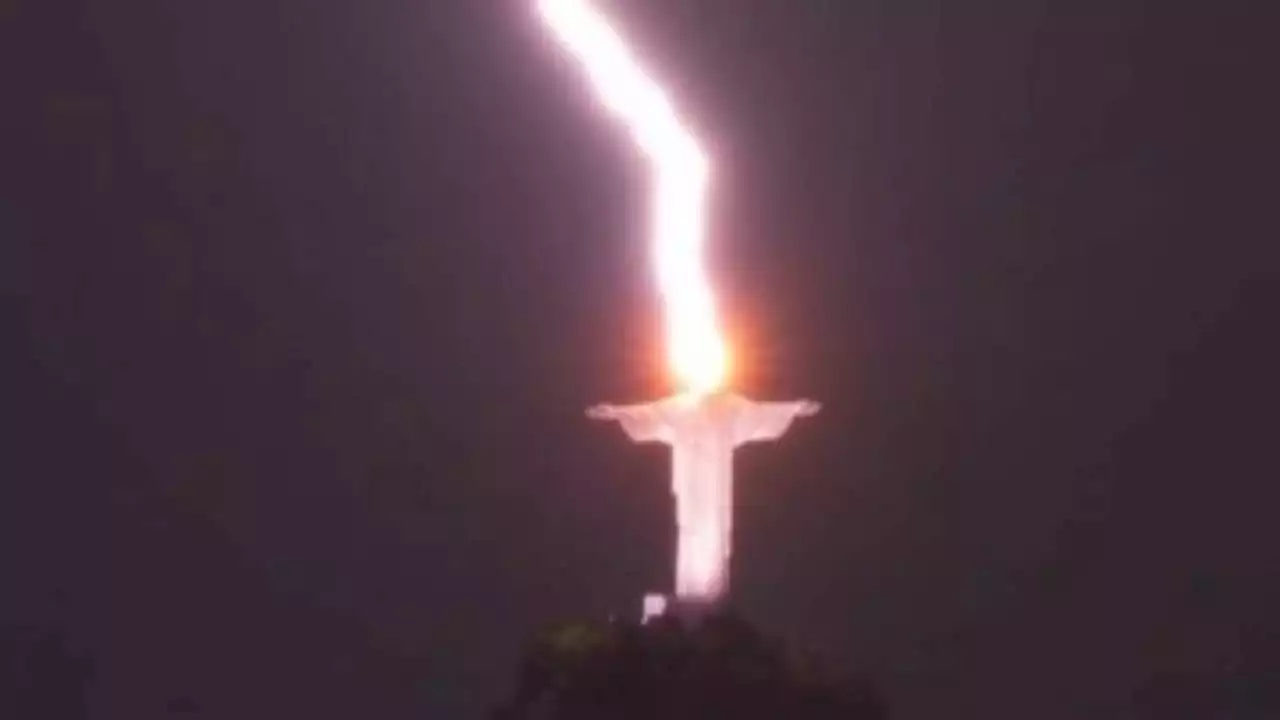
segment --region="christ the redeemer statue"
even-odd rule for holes
[[[676,601],[715,606],[727,592],[732,522],[732,453],[742,443],[779,439],[796,417],[815,415],[820,406],[814,401],[776,402],[756,402],[726,391],[705,394],[683,395],[645,404],[623,406],[604,404],[589,409],[586,414],[593,419],[617,420],[633,442],[664,442],[672,447],[673,490],[677,506],[678,541],[676,571]]]

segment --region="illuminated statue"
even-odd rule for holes
[[[676,571],[676,599],[714,605],[727,592],[732,525],[732,453],[742,443],[780,439],[795,418],[816,414],[820,405],[811,401],[781,402],[755,402],[729,392],[717,392],[705,395],[682,395],[647,404],[622,406],[602,405],[587,410],[590,418],[618,421],[633,442],[662,442],[672,447],[672,491],[676,498],[678,535]]]

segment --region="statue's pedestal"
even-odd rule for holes
[[[661,594],[648,594],[644,599],[642,623],[646,623],[653,619],[660,617],[674,617],[686,625],[691,626],[699,623],[706,617],[713,614],[721,608],[721,603],[669,596]]]

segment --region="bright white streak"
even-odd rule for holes
[[[727,353],[719,328],[714,298],[703,264],[705,238],[708,162],[693,135],[682,125],[665,94],[643,70],[626,45],[601,14],[585,0],[537,0],[540,13],[553,34],[583,66],[602,103],[626,124],[639,147],[653,163],[655,178],[652,225],[654,258],[659,288],[664,300],[669,362],[678,381],[687,390],[699,395],[712,391],[723,385],[727,369]]]

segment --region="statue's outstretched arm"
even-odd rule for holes
[[[792,402],[751,402],[743,409],[738,417],[735,437],[736,443],[776,440],[782,436],[796,417],[805,417],[815,415],[822,407],[816,402],[809,400],[801,400]]]
[[[633,405],[620,405],[602,404],[589,408],[586,413],[589,418],[601,420],[615,420],[619,422],[630,439],[635,442],[671,442],[671,431],[666,412],[661,402],[645,404]]]

